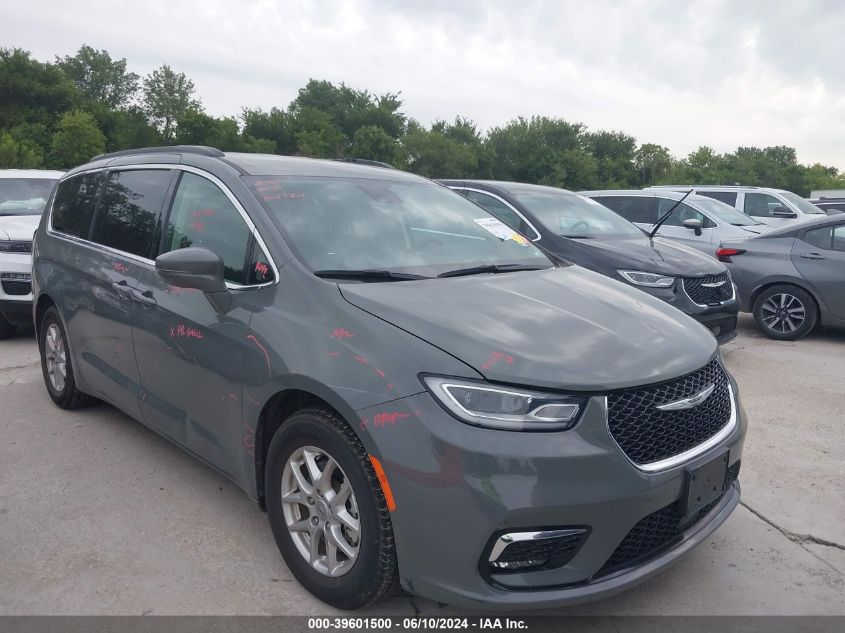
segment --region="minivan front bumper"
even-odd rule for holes
[[[699,467],[728,453],[731,471],[738,471],[747,419],[733,384],[737,423],[723,441],[687,462],[655,473],[645,472],[628,459],[609,434],[603,396],[591,398],[576,427],[570,431],[550,433],[495,431],[466,425],[445,412],[427,392],[359,412],[361,424],[382,463],[396,503],[392,518],[402,585],[412,593],[467,608],[543,608],[577,603],[610,595],[648,578],[686,553],[725,521],[739,501],[739,482],[732,482],[718,501],[705,508],[694,520],[687,519],[670,541],[627,564],[608,570],[607,563],[636,526],[677,506],[685,490],[688,469]],[[492,573],[488,566],[492,544],[502,532],[585,529],[588,534],[573,557],[563,566],[526,572]]]
[[[638,288],[664,301],[688,315],[706,327],[715,337],[719,343],[723,344],[735,338],[737,334],[736,329],[739,307],[736,286],[734,288],[733,298],[718,305],[702,305],[695,303],[685,291],[682,279],[678,277],[674,286],[668,289],[643,287]]]

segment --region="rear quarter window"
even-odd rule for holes
[[[58,185],[52,211],[51,226],[54,230],[70,235],[88,239],[102,173],[97,172],[72,177],[63,181]]]
[[[737,197],[737,192],[706,191],[696,191],[696,194],[704,196],[721,201],[734,207],[736,207]]]

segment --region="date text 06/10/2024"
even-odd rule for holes
[[[450,629],[469,630],[526,630],[528,627],[526,621],[519,619],[478,617],[474,618],[416,617],[395,618],[389,617],[376,617],[368,618],[345,617],[341,618],[308,618],[308,630],[365,630],[378,631],[395,629],[400,630],[446,630]]]

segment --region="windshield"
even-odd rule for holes
[[[589,198],[565,191],[514,191],[510,193],[552,233],[565,237],[596,237],[644,235],[640,229],[613,211]]]
[[[41,215],[54,185],[56,181],[52,179],[30,178],[5,178],[0,180],[0,216],[13,215]]]
[[[703,196],[698,196],[692,202],[702,210],[723,223],[728,223],[737,226],[753,226],[761,224],[752,218],[727,204],[714,199]]]
[[[444,187],[428,183],[348,178],[262,176],[245,178],[255,195],[269,212],[273,220],[307,265],[315,271],[387,271],[432,277],[442,273],[473,267],[519,265],[541,268],[552,267],[550,260],[533,244],[476,205]],[[386,280],[383,275],[373,280]]]
[[[799,209],[801,213],[808,214],[825,214],[824,210],[823,210],[801,197],[789,191],[780,191],[780,195]]]

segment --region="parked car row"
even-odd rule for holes
[[[817,199],[809,199],[809,201],[829,215],[833,215],[845,213],[845,198],[819,198]]]
[[[814,263],[835,259],[845,239],[833,217],[772,228],[747,215],[746,192],[735,192],[742,212],[709,196],[660,189],[574,193],[551,187],[492,181],[430,180],[371,164],[224,152],[213,148],[180,146],[104,154],[62,176],[50,195],[31,245],[32,308],[46,390],[57,406],[71,410],[103,399],[220,470],[266,509],[276,543],[292,574],[317,597],[340,608],[362,608],[401,587],[418,595],[464,606],[538,607],[568,604],[615,593],[650,576],[683,555],[723,523],[739,502],[739,475],[746,422],[736,384],[722,364],[717,345],[735,336],[737,309],[760,309],[760,321],[781,339],[837,316],[822,310],[815,296],[784,288],[798,279],[773,276],[763,269],[775,251],[805,277]],[[772,207],[768,218],[797,220],[779,209]]]
[[[722,363],[716,338],[675,306],[687,294],[685,308],[699,318],[734,309],[734,288],[722,263],[685,246],[647,235],[595,201],[556,189],[497,183],[450,183],[465,195],[401,171],[359,164],[237,153],[199,147],[170,147],[120,152],[99,157],[63,175],[38,226],[33,247],[34,318],[46,389],[58,407],[75,408],[103,399],[220,470],[265,507],[279,549],[293,575],[317,597],[340,608],[362,608],[401,586],[412,593],[467,607],[525,608],[568,604],[611,594],[651,576],[707,538],[736,508],[746,418],[735,383]],[[505,223],[468,198],[478,192],[493,193],[517,213]],[[713,300],[692,301],[699,291]]]

